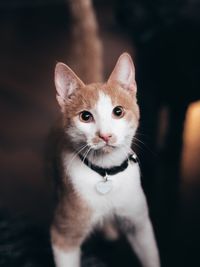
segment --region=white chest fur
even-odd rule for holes
[[[123,216],[124,211],[127,215],[127,209],[137,212],[137,209],[141,209],[139,203],[143,201],[143,195],[140,184],[140,173],[138,164],[131,161],[126,169],[122,172],[120,172],[115,175],[111,175],[107,178],[112,182],[112,187],[110,191],[106,194],[101,194],[96,190],[97,184],[103,181],[103,177],[91,169],[87,166],[77,157],[70,163],[70,160],[72,156],[70,153],[66,153],[63,156],[63,162],[67,176],[68,176],[72,183],[74,188],[82,198],[86,201],[89,206],[93,211],[93,215],[92,217],[93,223],[98,223],[102,221],[105,217],[111,216],[114,214],[119,214]]]

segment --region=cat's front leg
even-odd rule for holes
[[[144,267],[160,267],[160,262],[159,255],[155,239],[151,222],[147,214],[141,221],[134,222],[136,221],[133,218],[129,217],[120,218],[120,223],[122,231],[123,231],[127,238],[130,244],[142,265]]]
[[[58,267],[79,267],[81,266],[80,261],[80,248],[78,247],[76,247],[68,249],[64,249],[59,247],[55,245],[52,245],[53,254],[54,256],[55,266]]]
[[[55,265],[57,267],[80,267],[81,265],[80,255],[81,253],[80,251],[81,239],[76,237],[74,238],[73,239],[70,235],[69,238],[66,234],[62,234],[57,231],[58,230],[53,227],[52,226],[51,233],[51,240],[53,253]]]

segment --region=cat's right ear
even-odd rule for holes
[[[135,69],[134,64],[131,57],[128,53],[124,52],[119,58],[115,66],[113,71],[110,76],[108,80],[108,82],[116,81],[122,85],[123,85],[123,87],[133,93],[136,93],[137,89],[136,81],[135,80]]]
[[[84,84],[77,76],[68,66],[63,63],[57,63],[55,70],[55,84],[57,93],[56,97],[58,102],[60,106],[62,111],[64,111],[64,107],[66,102],[70,99],[71,94],[77,89],[84,86]]]

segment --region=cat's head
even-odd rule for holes
[[[85,85],[68,66],[62,63],[57,63],[55,71],[55,81],[57,92],[57,100],[63,114],[64,129],[72,145],[77,151],[86,146],[92,150],[103,153],[108,153],[116,149],[122,148],[126,151],[130,148],[132,140],[138,126],[139,116],[139,111],[136,98],[136,93],[137,89],[135,79],[135,69],[131,58],[127,53],[123,53],[119,58],[114,69],[106,83],[96,83]]]

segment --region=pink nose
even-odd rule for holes
[[[105,134],[99,133],[99,137],[106,142],[110,141],[109,140],[112,136],[112,134],[107,133],[109,134]]]

